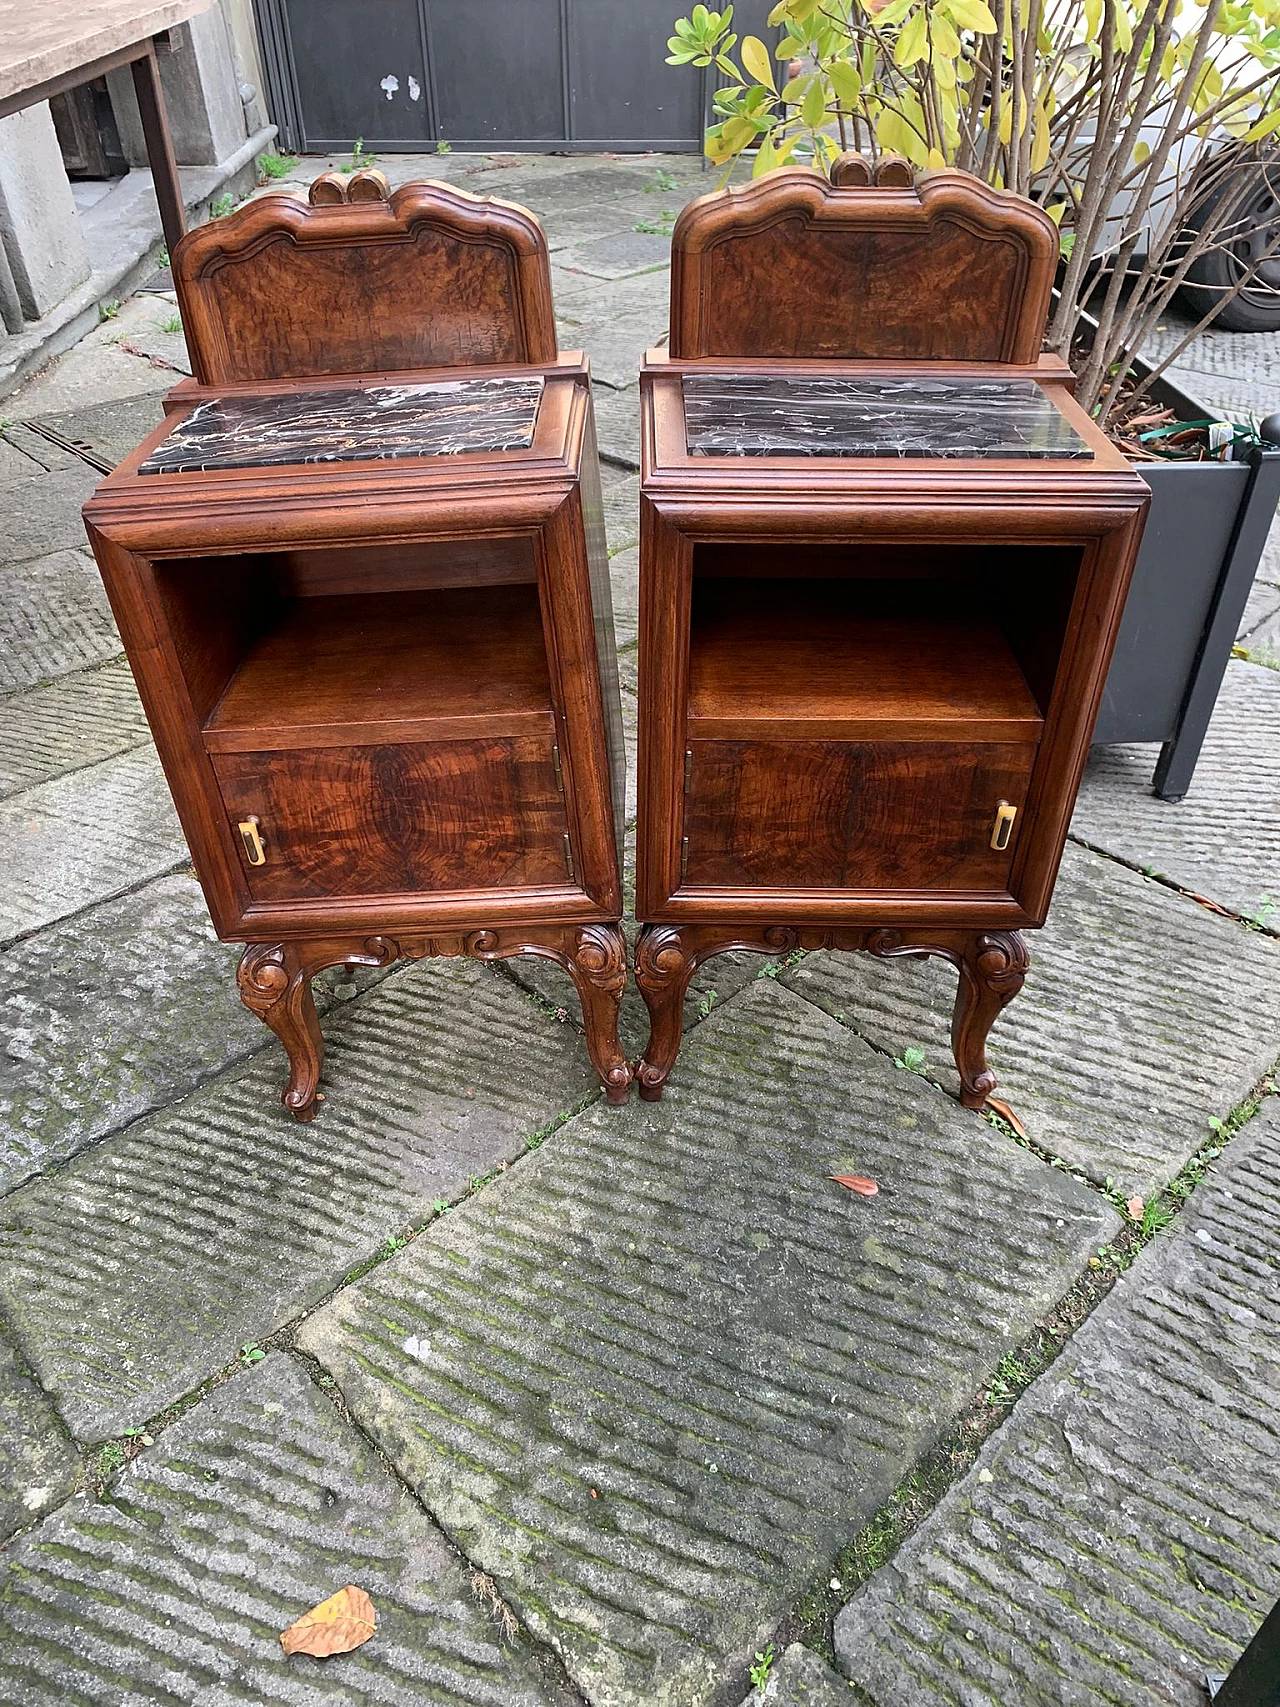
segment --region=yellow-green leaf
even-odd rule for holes
[[[821,79],[815,75],[804,98],[801,109],[801,116],[805,125],[812,129],[817,129],[823,122],[826,112],[825,94]]]
[[[740,48],[740,58],[745,69],[757,82],[766,85],[776,93],[776,88],[769,53],[763,42],[753,35],[743,37]]]
[[[997,28],[996,20],[985,0],[947,0],[947,9],[955,23],[961,28],[981,34],[994,34]]]
[[[1248,142],[1256,141],[1277,131],[1280,127],[1280,109],[1260,120],[1246,132],[1244,139]]]
[[[912,13],[903,26],[898,37],[894,52],[894,62],[900,66],[909,66],[927,54],[927,19],[925,10],[922,5],[919,10]]]
[[[1140,141],[1134,146],[1132,158],[1135,165],[1143,165],[1149,158],[1151,153],[1150,146],[1145,142]]]
[[[856,66],[846,59],[840,59],[832,63],[828,69],[829,79],[838,98],[846,104],[852,104],[858,100],[862,87],[862,79]]]
[[[1103,0],[1085,0],[1084,6],[1087,38],[1092,41],[1097,39],[1099,33],[1103,12]]]
[[[1001,107],[998,124],[998,137],[1001,144],[1008,145],[1012,139],[1012,124],[1013,112],[1011,99],[1006,98]]]
[[[752,177],[757,178],[776,167],[778,163],[777,155],[771,136],[766,134],[760,140],[752,170]]]
[[[926,165],[931,169],[940,169],[946,167],[946,159],[942,152],[935,147],[929,147]]]
[[[943,11],[935,10],[932,15],[931,30],[934,52],[953,59],[959,55],[961,48],[960,38],[952,24]]]
[[[1054,223],[1060,227],[1067,205],[1064,201],[1045,207],[1045,212]]]
[[[1043,171],[1048,161],[1050,152],[1051,136],[1049,122],[1042,106],[1037,105],[1034,114],[1030,160],[1031,168],[1034,174]]]

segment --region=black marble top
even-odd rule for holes
[[[248,467],[391,459],[527,448],[531,443],[543,386],[542,376],[511,376],[442,382],[221,397],[199,404],[139,466],[139,474],[161,474]]]
[[[807,377],[764,374],[697,374],[682,379],[688,454],[706,456],[809,456],[813,457],[1091,459],[1091,451],[1034,380],[907,377]]]

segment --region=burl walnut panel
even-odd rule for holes
[[[556,786],[550,739],[510,739],[213,755],[212,760],[227,813],[234,822],[256,816],[265,828],[265,864],[244,869],[255,902],[471,889],[499,889],[561,883],[567,879],[564,802]]]
[[[196,378],[207,385],[470,364],[546,363],[557,356],[545,237],[527,209],[424,181],[353,205],[309,205],[290,195],[266,196],[187,235],[173,259],[174,279]]]
[[[1032,363],[1038,354],[1059,250],[1058,230],[1039,207],[1016,196],[989,188],[963,172],[942,170],[921,175],[917,187],[841,186],[806,168],[792,168],[767,174],[747,186],[698,198],[683,209],[673,233],[670,351],[673,360],[729,356]]]
[[[695,741],[691,741],[690,782],[684,824],[688,840],[685,880],[688,885],[841,888],[855,890],[958,890],[1005,895],[1015,843],[998,852],[989,846],[994,805],[999,799],[1021,809],[1037,752],[1037,745],[972,745],[956,742]]]

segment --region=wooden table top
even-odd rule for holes
[[[99,0],[77,0],[70,6],[63,0],[0,0],[0,101],[41,86],[116,51],[146,39],[208,9],[211,0]]]

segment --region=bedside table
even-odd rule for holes
[[[623,747],[590,388],[584,360],[555,352],[545,240],[531,214],[436,184],[408,185],[389,197],[378,173],[314,184],[311,205],[271,195],[186,237],[173,261],[197,376],[170,394],[166,423],[97,489],[85,520],[219,937],[248,943],[238,974],[242,998],[283,1040],[292,1068],[283,1101],[299,1120],[316,1113],[322,1047],[309,978],[333,964],[386,965],[403,955],[548,956],[567,968],[580,994],[590,1054],[611,1101],[624,1100],[632,1075],[618,1045],[617,1010],[626,977],[618,857]]]
[[[670,351],[651,351],[643,371],[636,979],[650,1012],[651,1036],[637,1073],[642,1097],[657,1099],[678,1054],[684,991],[696,965],[727,948],[774,954],[819,947],[947,958],[959,973],[952,1039],[966,1106],[980,1107],[996,1083],[984,1056],[990,1023],[1021,986],[1029,960],[1019,930],[1044,923],[1147,507],[1147,487],[1072,400],[1070,370],[1039,352],[1057,251],[1057,231],[1040,210],[953,170],[926,174],[916,189],[905,162],[883,161],[876,180],[858,156],[843,156],[831,181],[794,169],[689,204],[674,229]]]

